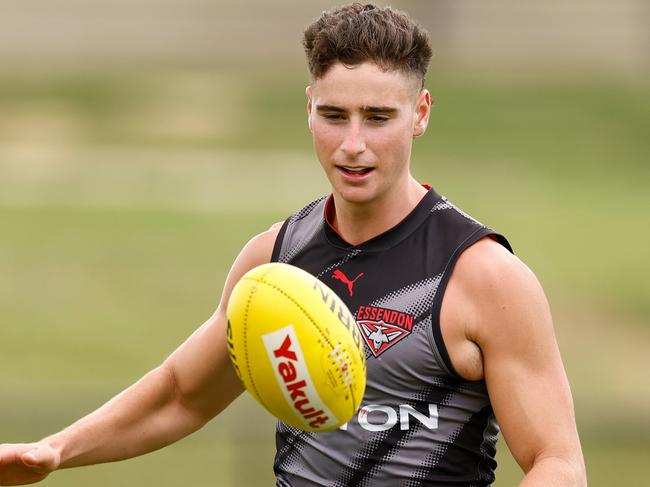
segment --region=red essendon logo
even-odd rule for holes
[[[361,331],[365,341],[373,355],[377,357],[398,342],[411,333],[414,319],[411,315],[401,312],[384,308],[369,306],[360,306],[356,314],[356,320]]]

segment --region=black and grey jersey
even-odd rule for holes
[[[272,260],[293,264],[313,274],[337,292],[353,313],[366,346],[367,370],[367,387],[360,409],[346,425],[333,432],[319,433],[304,432],[280,422],[277,427],[274,469],[278,487],[321,486],[339,487],[352,486],[390,487],[443,486],[489,486],[494,480],[497,426],[484,381],[465,381],[454,371],[442,338],[439,321],[442,298],[456,260],[463,251],[481,238],[492,235],[511,251],[505,239],[460,210],[433,190],[429,190],[413,211],[395,227],[355,247],[345,242],[329,224],[326,216],[333,199],[325,197],[306,206],[284,222],[274,246]]]

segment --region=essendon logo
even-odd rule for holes
[[[384,308],[369,306],[360,306],[356,314],[356,319],[365,341],[373,355],[377,357],[398,342],[411,333],[414,319],[411,315],[401,312]]]
[[[320,398],[307,368],[306,362],[293,326],[290,325],[274,332],[263,335],[262,337],[278,383],[289,406],[300,419],[304,425],[316,430],[336,424],[338,420],[329,410]]]

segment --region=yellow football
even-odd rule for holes
[[[358,409],[365,390],[366,374],[364,343],[357,328],[355,319],[341,299],[328,287],[312,275],[294,266],[281,263],[268,263],[255,268],[244,275],[234,288],[227,307],[228,328],[227,333],[230,358],[239,377],[250,394],[272,414],[285,423],[307,431],[330,431],[346,423]]]

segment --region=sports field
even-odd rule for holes
[[[305,121],[304,75],[276,77],[194,70],[93,76],[1,77],[0,82],[0,424],[0,442],[36,440],[93,409],[155,366],[214,311],[229,264],[247,239],[328,190],[315,159]],[[650,202],[649,85],[637,82],[576,80],[555,82],[443,79],[430,86],[436,100],[428,135],[416,142],[413,157],[414,174],[485,223],[508,235],[516,251],[540,277],[553,307],[560,346],[572,384],[591,486],[642,486],[650,450],[650,389],[648,385],[650,330]],[[166,450],[127,462],[56,473],[43,486],[272,486],[273,420],[246,396],[204,430]],[[497,486],[513,485],[520,476],[501,441]]]

